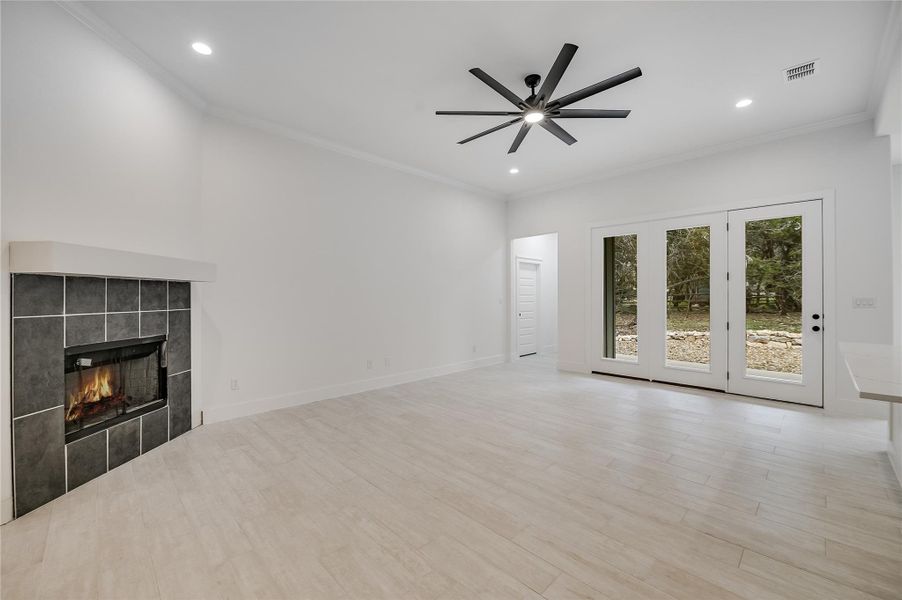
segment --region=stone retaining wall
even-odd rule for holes
[[[776,347],[790,347],[802,345],[802,334],[783,331],[761,330],[747,330],[746,341],[748,345],[764,345]],[[709,332],[695,331],[668,331],[666,338],[670,340],[677,340],[694,341],[709,338]],[[637,341],[637,335],[620,335],[616,337],[618,341]]]

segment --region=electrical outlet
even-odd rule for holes
[[[230,387],[231,391],[238,391],[239,389],[239,383],[237,379],[231,379],[230,382]]]
[[[472,352],[475,354],[477,351],[477,347],[478,346],[474,345],[472,347]]]
[[[853,309],[871,309],[875,308],[875,298],[871,297],[853,297]]]
[[[373,361],[372,359],[368,359],[366,362],[366,367],[369,371],[370,370],[373,368]]]
[[[391,361],[390,357],[384,357],[384,365],[386,368],[390,368],[391,364]]]

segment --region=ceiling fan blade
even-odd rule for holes
[[[551,96],[572,59],[578,47],[573,44],[565,43],[551,68],[544,80],[536,97],[537,102],[541,103],[548,100]]]
[[[625,72],[562,97],[549,103],[546,108],[553,110],[564,107],[584,99],[606,90],[625,83],[642,75],[641,69],[637,67]]]
[[[509,121],[489,129],[467,138],[458,142],[458,144],[464,144],[476,139],[484,136],[499,130],[507,127],[521,120],[521,116],[517,118]]]
[[[520,112],[489,111],[436,111],[435,115],[449,115],[472,116],[511,116],[520,115]]]
[[[560,109],[562,110],[552,112],[551,117],[556,119],[559,118],[625,118],[630,114],[631,110],[584,109]]]
[[[469,71],[482,81],[513,104],[519,108],[525,105],[523,101],[511,91],[479,68],[474,68]]]
[[[529,130],[531,125],[528,123],[523,123],[522,127],[518,132],[508,152],[508,154],[516,152]]]
[[[539,122],[541,126],[564,142],[569,146],[578,141],[575,138],[558,125],[551,120],[547,118]]]

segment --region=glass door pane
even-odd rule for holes
[[[746,374],[751,375],[777,377],[781,379],[801,381],[803,348],[802,327],[802,216],[795,216],[749,221],[745,223]]]
[[[638,361],[638,234],[603,237],[603,300],[604,308],[603,333],[604,337],[603,356],[607,358],[631,361]]]
[[[666,230],[666,353],[665,364],[669,367],[681,367],[710,370],[711,324],[711,262],[710,258],[711,236],[710,226]]]

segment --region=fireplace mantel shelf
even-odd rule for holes
[[[216,279],[216,265],[212,263],[126,251],[49,241],[20,241],[10,242],[9,259],[9,269],[11,273],[41,273],[48,274],[176,280],[182,281],[211,282]]]

